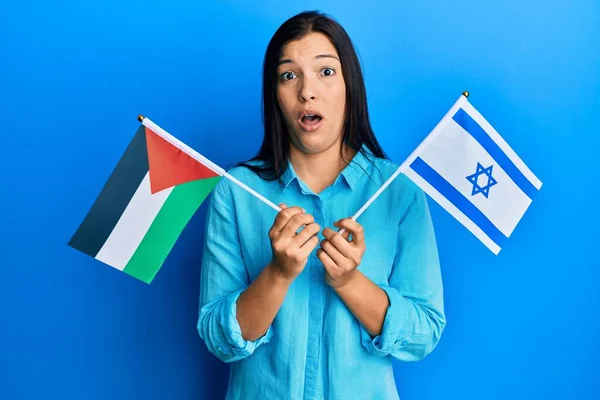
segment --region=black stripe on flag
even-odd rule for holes
[[[145,126],[141,125],[128,146],[88,213],[71,239],[68,245],[90,256],[95,257],[106,241],[149,169],[146,143]]]

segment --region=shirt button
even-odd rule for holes
[[[408,345],[410,343],[406,340],[402,340],[400,344],[401,344],[402,347],[404,347]]]

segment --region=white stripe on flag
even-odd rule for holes
[[[509,176],[481,145],[459,125],[454,120],[449,119],[445,127],[440,131],[435,139],[423,151],[420,156],[423,160],[483,213],[506,237],[510,236],[532,201],[512,180]],[[474,186],[466,177],[476,173],[478,162],[485,168],[492,166],[492,177],[498,182],[489,188],[489,195],[486,199],[483,193],[472,194]],[[484,187],[488,182],[488,175],[482,174],[478,178],[479,186]]]
[[[172,187],[151,195],[149,172],[145,176],[113,230],[95,258],[122,271],[140,244],[155,218],[174,188]]]
[[[472,221],[451,202],[447,198],[442,195],[432,186],[417,173],[410,168],[407,168],[404,174],[409,178],[430,196],[434,200],[456,219],[466,227],[471,232],[496,255],[498,255],[501,249],[498,244],[497,244],[491,239]]]
[[[533,173],[516,153],[485,118],[467,101],[460,105],[482,128],[509,158],[527,179],[531,182],[536,189],[540,190],[542,183]]]

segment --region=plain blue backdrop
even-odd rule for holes
[[[448,324],[438,348],[420,363],[394,364],[401,399],[597,399],[600,395],[600,352],[598,232],[598,118],[600,114],[600,3],[596,0],[405,2],[319,1],[294,2],[104,1],[5,1],[0,8],[0,329],[0,399],[220,399],[225,393],[229,368],[209,353],[196,332],[200,262],[206,202],[194,216],[153,283],[149,286],[71,249],[67,243],[98,194],[139,125],[136,116],[142,113],[224,168],[255,153],[261,141],[260,93],[262,56],[272,34],[285,19],[302,10],[317,8],[339,19],[352,37],[363,65],[373,126],[387,154],[402,163],[465,89],[471,92],[470,100],[545,184],[500,255],[496,257],[435,202],[430,201],[442,263]]]

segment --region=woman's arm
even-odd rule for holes
[[[357,269],[361,262],[366,248],[363,229],[361,225],[352,219],[343,219],[334,223],[336,227],[345,229],[345,233],[341,235],[329,228],[325,229],[323,233],[325,239],[321,242],[321,247],[317,253],[326,270],[326,281],[340,297],[365,329],[374,337],[381,333],[389,301],[385,291],[375,284],[361,272]],[[351,233],[353,237],[351,242],[346,241]]]
[[[357,319],[370,335],[374,337],[381,334],[387,309],[389,305],[389,301],[385,291],[375,284],[360,271],[356,270],[351,279],[343,285],[334,288],[335,291]]]
[[[253,282],[249,282],[247,270],[242,257],[232,197],[226,180],[222,180],[214,189],[207,213],[205,240],[202,262],[200,292],[200,310],[197,328],[209,351],[225,362],[231,362],[247,357],[252,354],[257,347],[268,342],[272,336],[271,325],[284,300],[290,284],[303,269],[309,254],[318,243],[319,226],[314,223],[314,218],[299,207],[287,207],[283,203],[269,234],[273,251],[273,259]],[[304,229],[299,234],[295,234],[303,225]]]
[[[292,281],[285,278],[273,264],[269,263],[247,289],[242,292],[237,301],[237,319],[241,328],[243,338],[246,340],[255,340],[264,335],[272,323],[284,300],[290,285]]]
[[[319,255],[327,271],[326,279],[361,324],[361,342],[369,353],[381,356],[391,355],[403,361],[415,361],[423,358],[436,347],[446,323],[443,306],[443,291],[441,274],[433,228],[425,195],[421,190],[415,189],[412,201],[401,221],[398,231],[398,246],[390,277],[387,285],[376,285],[356,269],[360,262],[365,249],[362,227],[352,219],[344,219],[334,225],[345,229],[353,234],[353,242],[347,242],[348,231],[342,236],[330,229],[325,229],[324,234],[327,239],[323,241]]]
[[[269,232],[273,255],[273,259],[263,270],[255,280],[240,296],[237,302],[237,317],[245,340],[253,340],[265,334],[275,317],[284,300],[290,285],[305,267],[309,255],[318,243],[318,234],[320,226],[314,223],[314,217],[299,207],[288,207],[284,204],[280,204],[281,210],[278,214]],[[296,233],[303,225],[304,227],[300,233]]]

